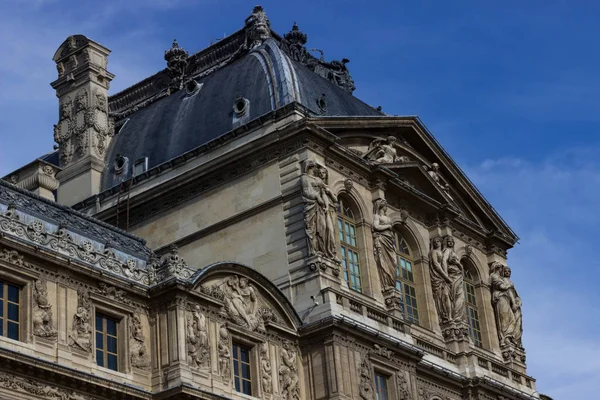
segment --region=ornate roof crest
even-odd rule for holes
[[[271,37],[271,33],[270,22],[262,6],[258,5],[253,8],[251,15],[247,17],[245,21],[246,29],[246,45],[251,49],[260,45],[267,39]]]
[[[171,84],[173,88],[180,89],[183,87],[183,82],[188,63],[188,52],[184,48],[180,47],[176,39],[174,40],[171,48],[165,51],[164,57],[167,62],[167,67],[171,80]]]

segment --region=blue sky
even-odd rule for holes
[[[262,1],[274,29],[285,34],[295,19],[309,38],[308,46],[323,49],[327,59],[350,58],[349,67],[357,85],[356,96],[390,114],[419,115],[462,168],[519,235],[522,241],[508,254],[514,280],[524,302],[524,342],[528,355],[528,372],[538,379],[538,390],[559,399],[574,400],[596,398],[600,380],[599,259],[594,235],[600,225],[599,201],[600,189],[600,147],[598,101],[600,90],[600,57],[597,43],[600,32],[600,3],[589,1],[433,1],[411,2],[387,1]],[[0,13],[0,177],[52,149],[52,126],[58,118],[58,103],[49,83],[57,77],[52,54],[69,34],[82,33],[112,49],[108,69],[116,75],[110,91],[114,93],[165,67],[163,53],[175,37],[190,53],[204,48],[212,41],[241,28],[254,3],[244,1],[206,0],[137,0],[121,1],[1,0]]]

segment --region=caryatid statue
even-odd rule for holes
[[[306,233],[308,238],[309,250],[309,255],[320,255],[332,259],[336,259],[335,224],[335,211],[337,203],[337,198],[327,185],[327,169],[311,160],[307,160],[304,164],[304,172],[301,178],[302,196],[305,203],[305,213],[304,217]]]
[[[434,299],[440,320],[441,325],[451,323],[466,322],[466,317],[464,287],[464,279],[463,268],[458,257],[454,251],[454,237],[448,236],[445,241],[445,246],[442,247],[442,239],[438,237],[432,239],[429,257],[431,279]]]
[[[522,347],[522,316],[521,309],[522,303],[519,297],[512,281],[510,280],[511,272],[510,268],[494,261],[491,266],[490,284],[492,295],[492,304],[494,309],[497,325],[499,339],[501,345],[508,345],[512,344],[520,348]]]
[[[382,287],[382,291],[395,287],[397,271],[397,258],[395,248],[395,243],[393,229],[391,220],[387,215],[388,206],[385,199],[377,199],[374,204],[373,234],[374,248],[374,253]]]

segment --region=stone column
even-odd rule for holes
[[[54,127],[54,139],[58,145],[61,171],[56,175],[61,184],[58,191],[57,201],[66,205],[72,205],[99,192],[101,174],[105,166],[104,157],[114,131],[114,127],[108,115],[108,101],[107,94],[110,82],[115,76],[106,70],[108,57],[110,50],[82,35],[75,35],[67,38],[56,52],[53,58],[57,65],[58,79],[51,83],[59,100],[59,121]]]

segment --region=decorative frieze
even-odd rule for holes
[[[14,392],[29,395],[37,396],[44,399],[75,400],[92,400],[97,398],[87,395],[83,395],[71,390],[63,389],[56,386],[45,384],[39,381],[29,378],[24,378],[9,374],[4,372],[0,372],[0,387]]]

